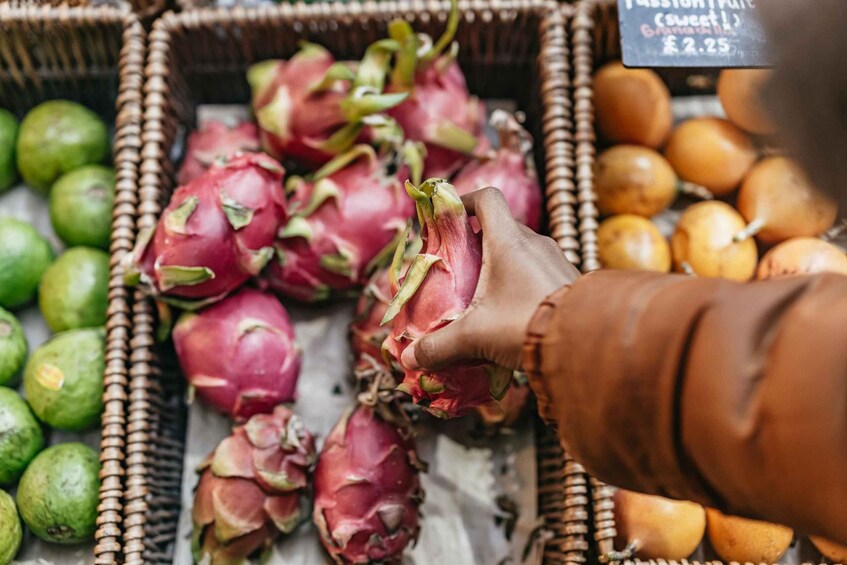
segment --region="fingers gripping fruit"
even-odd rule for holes
[[[402,351],[417,338],[445,326],[462,314],[473,298],[481,270],[482,250],[480,237],[473,230],[462,202],[450,184],[440,179],[430,179],[417,188],[410,183],[406,185],[409,195],[415,200],[422,231],[423,247],[400,282],[396,274],[403,257],[403,245],[399,246],[394,261],[391,285],[394,296],[383,321],[392,323],[390,335],[382,347],[386,358],[399,365]],[[398,388],[412,395],[414,400],[436,416],[449,418],[461,415],[471,408],[503,397],[511,380],[511,371],[492,365],[471,366],[459,366],[436,372],[404,369],[405,379]]]
[[[195,313],[188,312],[181,316],[174,329],[173,337],[180,364],[190,385],[201,400],[237,420],[243,420],[255,414],[271,412],[277,404],[294,401],[301,364],[301,351],[295,340],[293,327],[285,308],[274,295],[257,290],[247,288]]]
[[[681,217],[671,238],[671,246],[675,271],[707,277],[719,277],[743,282],[749,280],[755,272],[758,253],[755,243],[751,240],[735,241],[734,237],[744,226],[743,218],[729,205],[718,201],[696,203],[686,209]]]
[[[201,474],[194,494],[192,550],[196,561],[216,565],[245,562],[267,550],[279,535],[291,533],[306,517],[306,492],[309,472],[316,459],[315,438],[305,427],[301,419],[281,404],[270,414],[255,415],[244,424],[234,428],[231,435],[222,441],[197,470]]]
[[[416,540],[419,532],[419,507],[424,498],[418,477],[423,465],[417,459],[414,437],[404,430],[385,420],[372,408],[360,405],[346,412],[330,433],[320,454],[314,475],[315,503],[313,517],[321,537],[321,542],[337,564],[399,563],[404,548]]]
[[[141,281],[153,293],[184,307],[196,307],[219,300],[263,269],[273,254],[273,244],[278,227],[286,218],[282,179],[285,172],[278,162],[264,154],[242,154],[224,163],[212,167],[207,173],[175,191],[153,232],[141,232],[132,257],[136,267],[127,274],[131,282]]]

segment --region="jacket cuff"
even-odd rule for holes
[[[522,353],[522,367],[527,376],[530,385],[537,399],[540,416],[549,424],[556,424],[549,413],[550,397],[546,382],[541,373],[541,353],[542,345],[554,312],[562,300],[570,290],[572,286],[568,285],[557,290],[542,301],[536,310],[529,323]]]

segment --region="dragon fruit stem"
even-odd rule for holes
[[[437,58],[441,53],[453,40],[458,29],[459,21],[459,17],[458,4],[457,0],[451,0],[451,7],[447,22],[447,26],[443,34],[431,49],[420,58],[425,63]]]

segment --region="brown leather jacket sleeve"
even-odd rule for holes
[[[566,448],[596,476],[614,485],[670,497],[689,499],[739,515],[763,518],[847,544],[847,277],[823,275],[741,285],[716,279],[613,271],[591,274],[540,308],[530,332],[536,331],[538,371],[530,377],[544,417],[554,423]]]

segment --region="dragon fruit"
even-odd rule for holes
[[[484,424],[493,428],[512,427],[518,422],[526,411],[525,409],[531,395],[530,386],[525,382],[518,382],[515,378],[504,397],[499,401],[494,401],[477,407],[477,413]]]
[[[245,120],[233,126],[217,121],[211,121],[204,124],[200,129],[193,132],[188,136],[186,153],[177,177],[180,185],[186,184],[206,172],[216,159],[222,158],[226,159],[238,152],[255,152],[260,150],[258,127],[253,123]]]
[[[381,345],[388,336],[390,330],[382,326],[381,322],[386,312],[391,299],[391,294],[388,277],[388,269],[381,269],[376,272],[367,283],[357,303],[353,321],[350,327],[350,334],[352,350],[357,361],[361,361],[366,356],[374,360],[381,360]]]
[[[382,41],[372,45],[361,62],[336,62],[333,56],[321,46],[306,43],[289,61],[269,60],[252,66],[248,71],[248,81],[251,87],[253,109],[259,124],[261,142],[264,149],[281,160],[293,159],[305,164],[320,166],[348,149],[365,134],[367,117],[380,113],[404,100],[409,93],[382,93],[393,44]]]
[[[492,158],[471,162],[462,169],[452,181],[460,196],[488,186],[497,187],[502,191],[515,218],[535,231],[539,230],[541,218],[542,195],[533,163],[531,159],[532,139],[528,132],[520,126],[512,115],[501,110],[492,113],[491,124],[498,132],[502,145]],[[472,217],[472,224],[478,229],[476,219]]]
[[[263,154],[241,154],[224,163],[212,166],[208,172],[176,190],[155,229],[141,231],[136,247],[130,258],[134,265],[128,268],[127,281],[131,283],[141,282],[162,299],[184,308],[196,308],[219,300],[263,269],[273,254],[273,244],[278,226],[287,218],[282,183],[284,170],[278,162]]]
[[[416,455],[414,438],[393,424],[380,417],[375,409],[361,405],[347,411],[331,431],[319,456],[314,475],[314,490],[315,494],[313,518],[324,546],[337,564],[399,563],[404,548],[417,540],[419,529],[419,507],[424,495],[419,482],[419,473],[423,468]]]
[[[382,359],[381,346],[390,333],[390,329],[382,325],[382,320],[392,299],[388,268],[383,268],[376,271],[365,286],[358,300],[353,320],[350,326],[350,335],[352,350],[357,361],[368,369],[375,363],[379,364],[390,370],[384,363]],[[401,275],[405,273],[421,246],[421,241],[419,237],[414,237],[405,247],[405,253],[401,267]]]
[[[469,306],[475,292],[482,264],[482,247],[480,237],[473,230],[463,204],[452,185],[442,179],[429,179],[418,188],[406,182],[407,193],[415,200],[422,231],[423,247],[400,282],[397,272],[404,252],[402,243],[395,253],[391,276],[391,288],[394,296],[382,323],[392,322],[390,335],[383,345],[383,355],[393,364],[399,364],[403,350],[417,338],[440,329],[454,320]],[[404,368],[404,380],[397,388],[413,396],[414,401],[436,416],[446,418],[460,416],[473,407],[488,403],[492,397],[499,400],[505,394],[512,376],[511,371],[492,365],[454,366],[434,373]]]
[[[409,167],[401,164],[395,173],[388,173],[389,159],[379,157],[369,145],[358,145],[327,164],[309,179],[293,177],[287,185],[291,218],[281,229],[276,244],[276,258],[269,267],[268,280],[272,288],[283,295],[306,301],[328,299],[332,290],[341,291],[365,284],[368,276],[391,250],[414,210],[414,206],[404,194],[401,178],[407,178]]]
[[[173,339],[181,367],[196,395],[207,404],[237,420],[246,419],[255,414],[271,412],[277,404],[293,401],[301,366],[301,351],[295,340],[293,328],[287,312],[275,296],[255,289],[246,288],[196,313],[188,312],[181,316],[173,331]]]
[[[277,406],[273,413],[254,416],[243,425],[235,427],[232,432],[198,468],[200,479],[196,488],[192,514],[194,527],[192,545],[195,561],[212,565],[225,565],[243,562],[268,550],[277,536],[292,532],[307,516],[306,490],[309,471],[316,459],[315,440],[302,421],[285,406]]]
[[[417,35],[406,21],[393,21],[389,29],[391,36],[400,46],[387,92],[410,92],[409,98],[387,112],[401,126],[407,139],[423,142],[426,148],[424,175],[430,178],[449,178],[476,154],[481,154],[489,147],[484,135],[485,115],[484,103],[470,95],[464,75],[456,62],[458,44],[451,43],[459,24],[458,9],[454,1],[447,25],[447,30],[434,45],[428,37]],[[449,45],[451,49],[445,54],[441,54]]]

